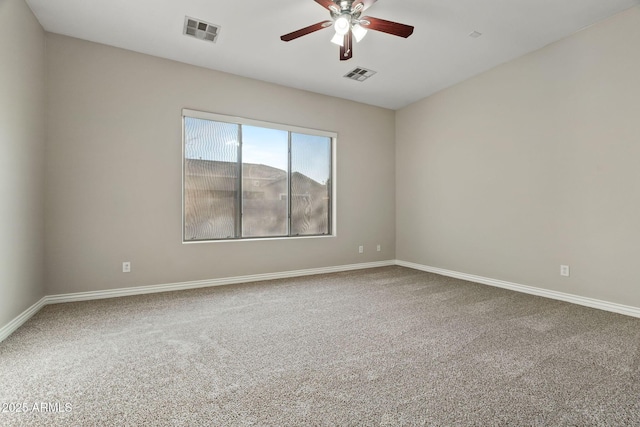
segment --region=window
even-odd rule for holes
[[[183,242],[256,238],[270,238],[332,235],[334,206],[333,157],[336,133],[305,129],[195,111],[184,109],[183,114]]]

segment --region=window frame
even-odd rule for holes
[[[181,116],[182,131],[181,140],[182,163],[181,177],[181,235],[183,244],[192,244],[253,241],[303,239],[329,238],[337,236],[337,146],[338,132],[329,131],[240,117],[183,108]],[[289,145],[288,150],[288,160],[287,183],[288,190],[287,201],[288,205],[287,230],[291,234],[291,178],[292,174],[291,167],[291,133],[297,133],[324,137],[328,137],[330,141],[330,154],[329,158],[330,176],[329,193],[330,197],[329,204],[329,234],[268,236],[260,237],[256,236],[248,237],[242,237],[243,194],[242,179],[243,181],[242,141],[238,151],[239,181],[238,196],[239,210],[238,218],[240,222],[237,226],[240,231],[237,237],[216,239],[186,240],[185,231],[185,165],[186,161],[185,154],[185,121],[186,117],[239,125],[241,134],[243,125],[279,130],[288,132]]]

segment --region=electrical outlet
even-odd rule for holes
[[[358,250],[360,254],[364,253],[364,246],[362,245],[361,244],[358,248]]]
[[[562,276],[569,277],[570,275],[570,267],[567,265],[561,265],[560,268],[560,275]]]
[[[123,273],[127,273],[131,272],[131,263],[129,262],[123,262],[122,265],[122,271]]]
[[[381,246],[379,243],[377,246],[377,251],[380,252],[381,250]]]

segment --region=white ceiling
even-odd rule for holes
[[[415,26],[414,34],[406,39],[370,30],[362,42],[355,44],[353,59],[339,62],[339,47],[329,42],[333,29],[325,29],[286,43],[281,41],[279,36],[330,18],[328,11],[312,0],[173,0],[26,0],[45,30],[57,33],[287,86],[393,109],[397,109],[491,68],[567,36],[587,26],[638,4],[640,0],[380,0],[363,14]],[[182,35],[185,14],[222,26],[217,43],[212,44]],[[356,82],[342,77],[358,65],[378,72],[365,82]],[[467,35],[475,30],[484,34],[475,40]]]

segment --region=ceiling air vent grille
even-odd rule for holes
[[[209,23],[208,22],[185,16],[185,18],[183,34],[194,37],[198,39],[215,43],[217,40],[221,27],[217,25]]]
[[[357,67],[345,75],[343,76],[346,78],[361,82],[365,81],[367,79],[377,73],[375,71],[366,69],[361,67]]]

